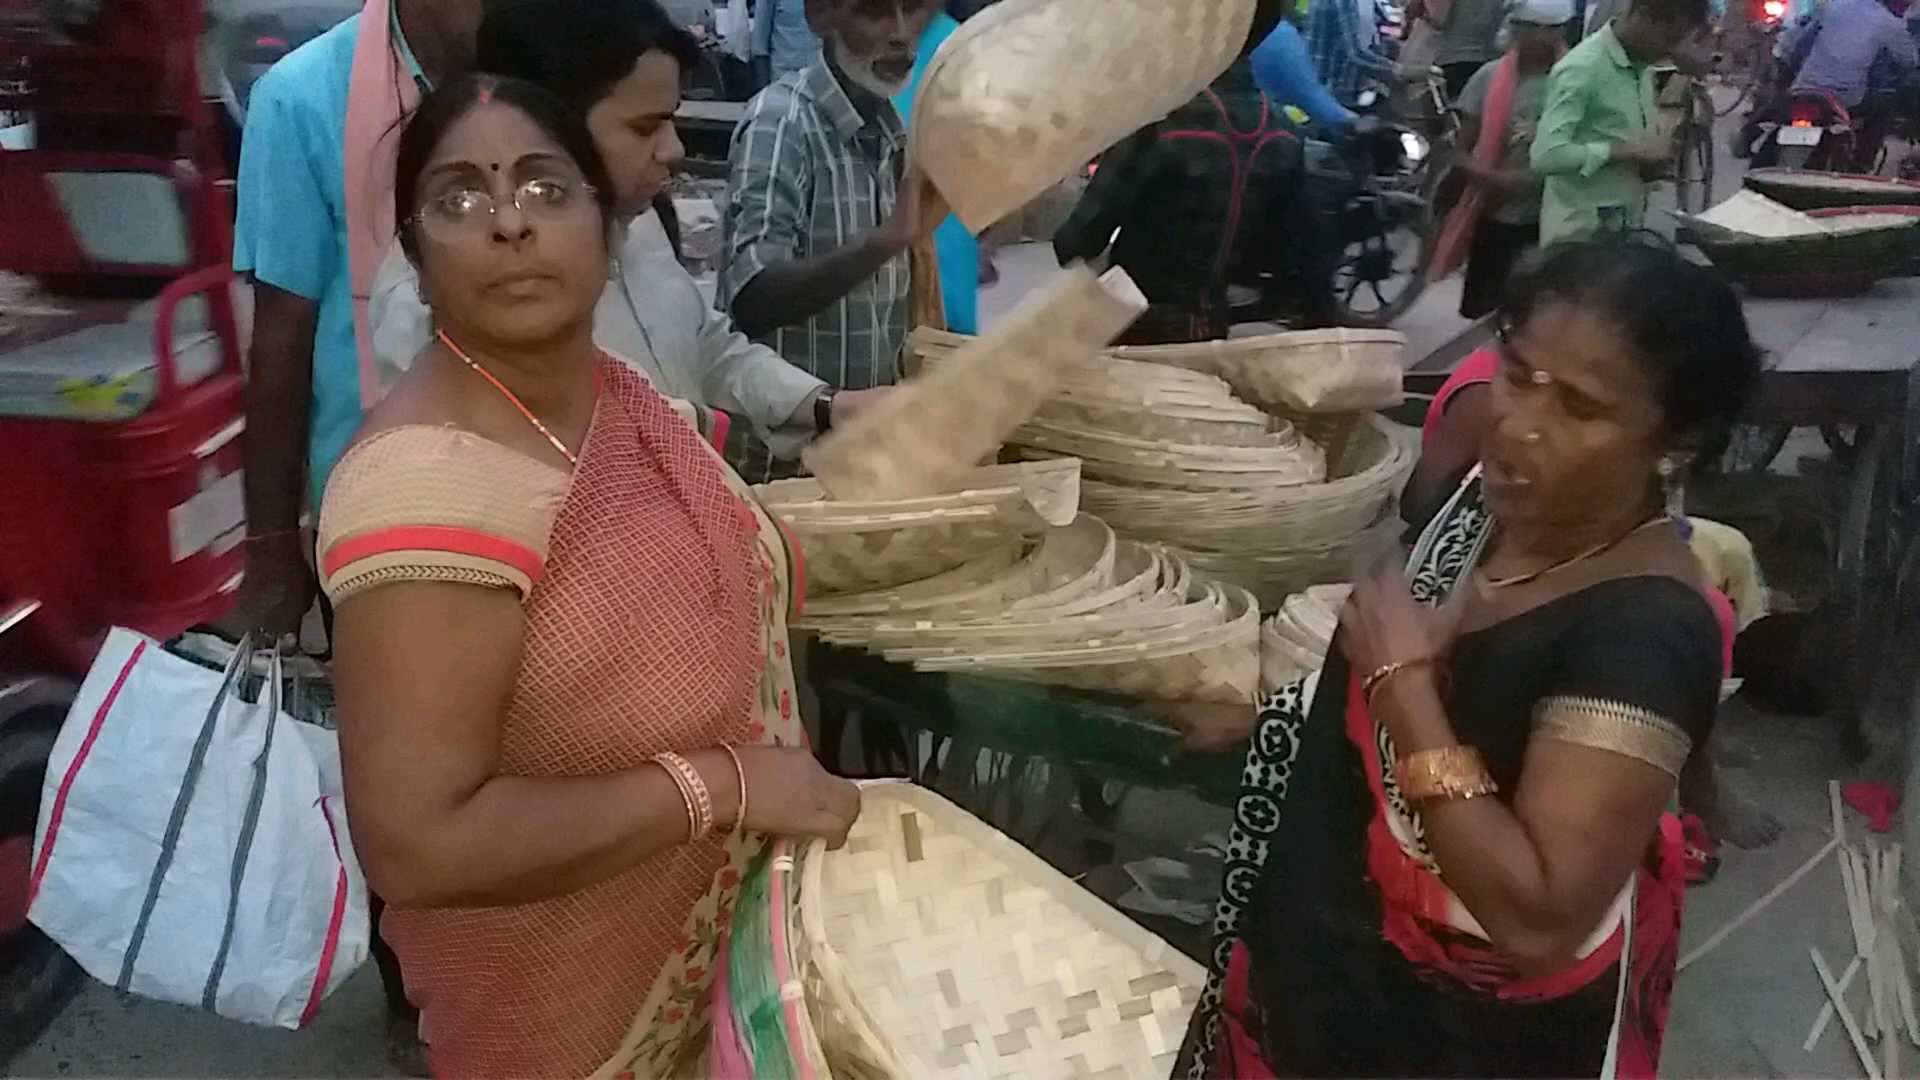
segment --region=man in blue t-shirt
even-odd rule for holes
[[[327,475],[361,423],[361,393],[349,274],[344,162],[348,96],[362,20],[376,9],[391,20],[394,57],[422,87],[470,68],[481,5],[477,0],[395,0],[374,4],[286,56],[261,78],[251,94],[238,173],[233,267],[251,279],[255,304],[246,402],[245,473],[249,532],[247,577],[230,627],[279,637],[296,632],[317,591],[301,526],[302,511],[319,507]],[[366,195],[391,200],[391,192]]]

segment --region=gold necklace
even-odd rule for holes
[[[1615,538],[1597,545],[1570,557],[1533,572],[1505,577],[1495,578],[1480,570],[1480,577],[1485,587],[1492,589],[1501,589],[1529,583],[1553,573],[1608,552],[1636,534],[1651,527],[1674,520],[1670,515],[1662,513],[1646,521]]]
[[[454,356],[482,377],[504,396],[539,433],[573,466],[578,466],[578,458],[504,383],[462,351],[443,331],[439,331],[437,337]]]

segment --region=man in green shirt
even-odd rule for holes
[[[1651,65],[1666,59],[1707,28],[1708,0],[1634,0],[1626,13],[1587,37],[1553,68],[1548,81],[1546,103],[1530,156],[1531,169],[1545,178],[1541,223],[1542,245],[1591,237],[1602,231],[1629,231],[1640,228],[1644,218],[1647,176],[1658,172],[1674,155],[1674,141],[1656,132],[1657,107]]]

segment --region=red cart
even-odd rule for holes
[[[0,0],[0,121],[26,119],[32,134],[0,150],[0,272],[7,274],[0,300],[0,1061],[53,1016],[78,972],[25,918],[31,849],[45,764],[78,681],[106,629],[117,623],[164,639],[225,613],[241,581],[244,531],[240,462],[243,375],[230,268],[231,227],[220,142],[199,78],[200,0],[117,0],[106,5]]]

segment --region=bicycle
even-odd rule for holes
[[[1672,76],[1670,87],[1662,92],[1663,107],[1670,95],[1678,98],[1683,114],[1675,130],[1675,150],[1671,170],[1677,209],[1684,213],[1701,213],[1712,205],[1714,174],[1713,120],[1717,114],[1709,92],[1702,81],[1683,75]]]

